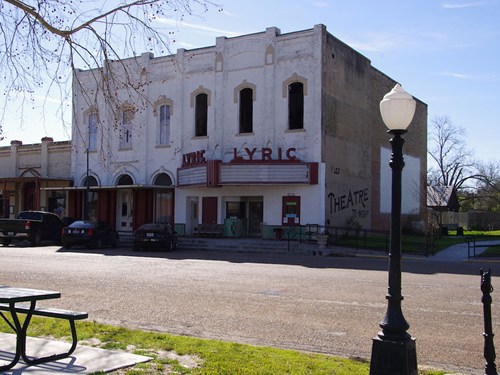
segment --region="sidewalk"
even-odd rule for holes
[[[440,261],[465,261],[474,259],[474,255],[478,256],[485,251],[488,247],[480,247],[476,248],[475,253],[473,249],[469,250],[471,251],[470,257],[469,259],[468,247],[468,243],[461,243],[452,246],[439,252],[435,256],[428,258],[430,259]],[[480,244],[489,245],[500,245],[500,241],[488,241]]]
[[[179,237],[179,250],[186,250],[215,251],[221,252],[240,253],[279,254],[296,254],[318,256],[378,257],[380,258],[387,257],[387,251],[345,247],[334,245],[329,245],[325,247],[321,247],[314,243],[292,241],[289,243],[284,240],[280,241],[266,240],[255,238],[221,238]],[[409,259],[424,259],[435,261],[466,261],[474,258],[473,249],[471,249],[470,259],[468,252],[468,244],[465,242],[451,246],[448,248],[440,251],[435,255],[428,256],[403,253],[403,257]],[[476,256],[485,251],[486,247],[476,247]],[[481,244],[499,245],[500,241],[488,241]]]
[[[72,355],[67,358],[34,366],[28,366],[21,360],[12,370],[1,372],[4,374],[10,374],[14,375],[25,374],[49,375],[58,373],[81,374],[89,374],[99,372],[108,372],[119,369],[132,366],[139,363],[150,361],[150,357],[137,355],[115,350],[106,350],[79,344],[76,348]],[[66,351],[71,344],[66,342],[27,337],[27,356],[43,354],[47,354]],[[13,358],[16,343],[15,339],[15,335],[11,334],[0,333],[0,360],[3,364]]]

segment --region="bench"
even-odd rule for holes
[[[65,353],[55,354],[34,359],[29,359],[24,352],[23,354],[23,358],[26,363],[30,365],[35,365],[49,361],[53,361],[67,357],[73,353],[76,348],[77,342],[77,337],[75,323],[76,320],[80,320],[88,318],[88,312],[79,312],[67,310],[52,308],[36,307],[33,311],[33,315],[52,318],[68,320],[70,324],[72,339],[72,344],[69,350]],[[30,310],[30,304],[19,304],[15,306],[16,313],[28,314]],[[10,306],[6,303],[0,303],[0,311],[6,311],[10,312]],[[16,328],[9,323],[15,332]]]
[[[206,223],[205,224],[201,224],[197,225],[194,229],[194,234],[198,236],[213,237],[221,237],[223,236],[224,228],[224,224]]]
[[[449,235],[449,231],[456,231],[458,236],[463,236],[463,234],[464,228],[455,223],[456,224],[443,224],[442,227],[442,234],[445,235]]]

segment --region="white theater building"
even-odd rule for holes
[[[200,223],[232,224],[233,235],[269,237],[274,229],[284,226],[312,224],[340,226],[355,222],[365,228],[386,229],[389,221],[390,157],[389,138],[379,112],[379,101],[397,82],[373,67],[368,59],[328,33],[324,25],[316,25],[313,29],[283,34],[276,28],[269,28],[264,32],[231,38],[218,37],[214,46],[192,50],[179,49],[175,55],[155,57],[149,53],[115,62],[105,68],[119,72],[124,63],[136,74],[129,83],[141,88],[141,94],[125,86],[116,86],[116,94],[122,105],[116,113],[110,110],[110,101],[105,99],[95,87],[102,84],[95,70],[75,71],[71,166],[74,186],[67,189],[71,217],[83,216],[84,198],[88,194],[90,217],[108,221],[121,232],[130,232],[146,221],[168,221],[175,224],[181,233],[191,234]],[[411,226],[425,219],[425,179],[420,178],[426,172],[427,105],[417,100],[416,114],[406,136],[403,207],[403,225]]]

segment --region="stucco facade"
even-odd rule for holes
[[[119,75],[124,63],[137,73],[127,81],[140,89],[134,90],[114,82],[118,109],[97,88],[96,83],[103,84],[97,70],[76,71],[74,80],[73,149],[71,157],[71,173],[76,184],[70,195],[74,216],[82,215],[84,187],[91,184],[93,215],[109,221],[121,231],[131,231],[143,222],[157,220],[174,222],[188,235],[199,223],[239,224],[244,235],[266,236],[266,228],[310,224],[338,226],[355,223],[365,228],[386,229],[389,218],[383,197],[388,193],[384,183],[390,176],[387,155],[390,145],[378,108],[379,101],[397,82],[372,67],[369,60],[328,33],[325,26],[317,25],[312,29],[285,34],[276,28],[269,28],[264,32],[232,38],[218,37],[214,46],[192,50],[179,49],[175,55],[156,57],[149,53],[110,64],[107,68]],[[425,212],[424,186],[419,184],[426,167],[426,138],[427,106],[418,100],[416,114],[406,138],[405,154],[411,166],[404,178],[408,191],[404,196],[407,225],[423,220]]]
[[[66,204],[66,194],[61,190],[50,190],[56,187],[67,187],[72,184],[70,159],[71,155],[71,141],[55,142],[49,137],[43,137],[41,143],[24,145],[18,140],[12,141],[10,146],[0,147],[0,217],[13,218],[22,210],[45,210],[52,211],[61,206],[61,216]]]

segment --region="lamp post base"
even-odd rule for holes
[[[396,340],[378,336],[373,339],[371,362],[370,369],[370,375],[418,375],[416,348],[415,339],[411,337],[401,340]]]

